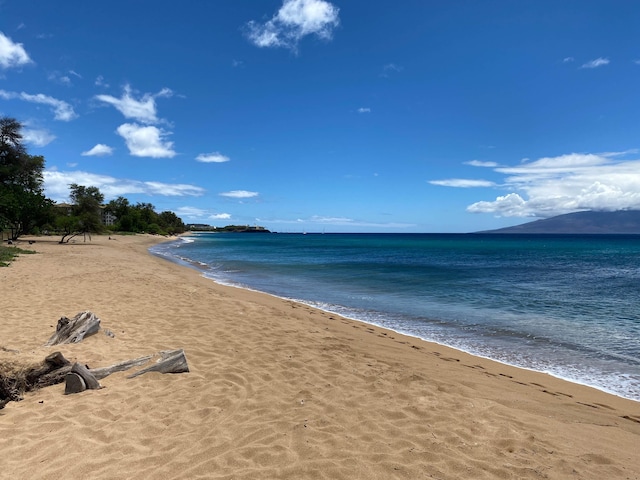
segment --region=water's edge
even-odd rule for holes
[[[549,375],[564,381],[596,389],[605,393],[630,400],[640,402],[640,397],[623,394],[599,384],[568,376],[548,368],[538,369],[490,355],[483,355],[480,351],[472,349],[450,342],[443,342],[433,338],[426,338],[411,331],[400,328],[394,328],[384,322],[378,322],[356,315],[353,309],[327,303],[311,301],[268,292],[254,288],[250,286],[223,280],[211,273],[208,265],[191,259],[178,256],[162,248],[172,243],[189,241],[187,236],[180,239],[155,245],[148,249],[149,253],[157,257],[167,260],[180,266],[197,270],[204,277],[220,285],[226,286],[259,293],[308,306],[325,312],[334,314],[369,325],[373,325],[382,328],[423,341],[440,345],[481,358],[512,367]]]

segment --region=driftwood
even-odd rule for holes
[[[95,377],[87,367],[76,362],[72,367],[71,372],[76,374],[80,376],[84,381],[88,389],[100,389],[101,387],[98,381]]]
[[[79,393],[86,390],[87,388],[86,384],[82,376],[78,374],[73,372],[68,372],[65,377],[65,395],[70,394]]]
[[[99,331],[100,327],[100,319],[89,311],[79,312],[72,320],[62,316],[58,321],[55,333],[49,339],[44,345],[49,346],[72,343],[77,343],[81,341],[85,338]]]
[[[65,375],[65,394],[78,393],[88,389],[97,389],[101,388],[98,380],[116,372],[125,371],[131,368],[145,364],[155,356],[152,355],[130,360],[107,367],[93,369],[89,369],[77,363],[74,364],[70,372]],[[182,373],[189,372],[188,366],[185,354],[183,349],[178,350],[162,351],[157,354],[159,357],[155,364],[142,369],[126,378],[130,379],[146,373],[150,372],[169,373]]]
[[[122,362],[108,367],[96,368],[90,370],[93,375],[99,380],[107,376],[118,372],[125,371],[138,366],[142,365],[146,363],[153,358],[153,355],[149,355],[142,357]]]
[[[65,394],[79,393],[88,389],[97,389],[102,388],[98,381],[113,373],[124,371],[146,364],[152,359],[157,358],[155,363],[134,373],[126,378],[134,378],[147,372],[172,373],[182,373],[189,372],[189,369],[184,349],[161,351],[154,355],[150,355],[122,362],[106,367],[92,369],[78,362],[72,363],[65,358],[60,352],[55,352],[47,356],[43,362],[37,366],[22,370],[18,374],[6,375],[0,371],[0,410],[10,401],[20,401],[25,392],[65,382]]]
[[[12,371],[0,371],[0,408],[10,401],[17,401],[21,400],[24,393],[30,391],[46,386],[61,382],[66,372],[71,370],[71,363],[59,352],[55,352],[47,356],[41,364],[26,368],[19,368]],[[61,376],[59,372],[65,372]]]
[[[168,373],[179,373],[190,372],[184,349],[160,351],[156,354],[125,361],[106,367],[92,369],[77,362],[73,364],[64,357],[61,352],[55,352],[49,355],[38,365],[29,367],[11,363],[0,363],[0,410],[10,401],[20,401],[24,393],[45,387],[65,382],[65,394],[78,393],[88,389],[97,389],[102,388],[99,381],[108,375],[144,365],[155,358],[154,363],[128,376],[129,379],[151,372]],[[61,317],[57,324],[56,331],[44,345],[48,346],[62,344],[77,343],[100,330],[100,319],[88,310],[79,313],[72,319]],[[111,337],[116,336],[110,331],[105,329],[105,334]],[[0,346],[5,351],[18,352]]]
[[[185,354],[183,349],[167,351],[162,351],[158,354],[160,357],[155,364],[145,368],[127,377],[130,379],[149,372],[170,373],[184,373],[189,372],[189,370]]]
[[[65,394],[79,393],[87,389],[97,389],[102,388],[96,378],[88,368],[76,362],[72,367],[70,372],[65,375]]]
[[[57,370],[63,367],[70,365],[70,362],[59,352],[54,352],[46,357],[40,366],[30,369],[26,375],[27,383],[35,385],[41,377]]]

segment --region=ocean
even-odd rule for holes
[[[508,364],[546,373],[574,382],[588,385],[625,398],[640,401],[640,236],[572,235],[411,234],[302,234],[196,233],[190,236],[151,247],[151,253],[199,270],[208,278],[220,283],[264,292]]]

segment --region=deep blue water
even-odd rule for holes
[[[299,301],[336,313],[514,365],[540,371],[640,401],[640,236],[560,236],[432,234],[224,234],[203,233],[153,247],[152,253],[198,268],[208,277],[218,282],[252,289]]]

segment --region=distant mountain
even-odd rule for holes
[[[477,233],[508,234],[640,234],[640,210],[630,210],[628,211],[617,211],[611,212],[589,211],[572,213],[535,221],[516,226]]]

